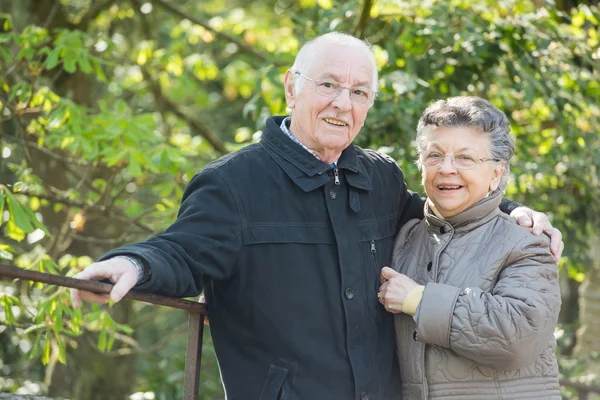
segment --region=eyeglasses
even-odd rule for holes
[[[348,89],[352,103],[363,104],[371,103],[375,100],[377,93],[369,88],[363,87],[352,87],[350,88],[344,87],[338,82],[331,80],[315,80],[299,72],[294,72],[294,74],[310,81],[315,85],[315,92],[323,96],[334,98],[340,95],[343,89]]]
[[[452,163],[457,170],[466,170],[470,169],[474,167],[478,164],[484,162],[491,161],[498,162],[502,160],[490,158],[480,158],[478,159],[468,155],[462,154],[456,155],[444,155],[438,152],[432,152],[425,155],[424,159],[420,160],[421,164],[430,167],[440,167],[447,157],[450,157]]]

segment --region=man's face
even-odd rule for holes
[[[352,102],[350,96],[350,91],[345,89],[336,97],[327,97],[315,92],[315,84],[311,81],[288,71],[285,78],[286,98],[289,107],[292,111],[292,121],[290,130],[298,140],[318,154],[324,162],[334,161],[344,149],[350,145],[363,126],[369,107],[370,103],[363,104]],[[320,46],[317,50],[317,54],[307,71],[300,71],[306,76],[317,81],[326,79],[340,83],[344,88],[357,87],[373,88],[372,78],[373,74],[372,67],[367,51],[360,48],[331,44]],[[294,79],[303,79],[302,87],[299,93],[294,90],[293,83]]]

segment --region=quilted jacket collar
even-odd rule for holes
[[[455,232],[465,231],[469,231],[486,223],[496,215],[501,212],[499,207],[503,194],[501,190],[495,190],[492,194],[476,203],[467,209],[456,215],[445,219],[441,219],[436,216],[430,208],[427,201],[425,203],[425,216],[429,229],[436,231],[445,230],[441,228],[452,227]]]

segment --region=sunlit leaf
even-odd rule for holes
[[[59,334],[55,334],[55,339],[59,350],[58,355],[58,361],[63,364],[66,365],[66,353],[64,344],[62,339]]]
[[[48,332],[46,332],[45,337],[45,341],[43,350],[42,355],[42,363],[46,366],[49,362],[50,358],[51,342],[50,337]]]
[[[7,205],[9,210],[10,220],[8,221],[13,221],[16,226],[21,230],[26,233],[33,232],[34,228],[23,207],[16,199],[9,190],[5,191]]]
[[[98,349],[102,352],[105,352],[107,348],[107,334],[105,329],[104,329],[100,331],[97,345]]]

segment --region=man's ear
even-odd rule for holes
[[[295,105],[295,101],[296,97],[294,82],[295,82],[295,76],[292,71],[288,69],[285,75],[284,80],[284,86],[286,102],[289,109],[293,109]]]

